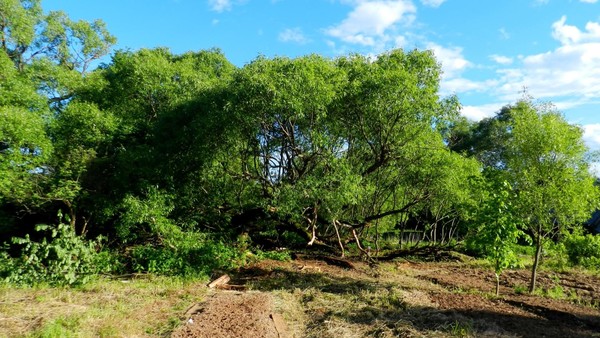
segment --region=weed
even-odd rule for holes
[[[547,296],[553,299],[563,299],[565,298],[565,294],[563,289],[562,286],[558,285],[556,285],[546,290],[546,292],[545,292]]]
[[[129,263],[135,272],[153,273],[164,275],[176,275],[192,277],[203,277],[209,275],[214,269],[231,269],[239,267],[246,263],[245,251],[210,238],[203,234],[190,232],[164,246],[144,245],[135,246],[131,250]]]
[[[515,294],[521,295],[522,294],[526,294],[528,291],[528,287],[524,285],[520,284],[516,284],[514,287],[514,290]]]
[[[38,337],[42,338],[49,337],[76,337],[79,331],[79,320],[75,315],[70,317],[60,317],[43,326],[43,327],[33,334],[33,337]]]
[[[289,250],[273,251],[266,251],[258,250],[256,254],[257,258],[260,259],[268,259],[280,261],[289,261],[292,259],[291,258]]]
[[[455,337],[469,337],[473,336],[474,331],[471,323],[465,322],[455,321],[448,326],[448,330],[451,335]]]
[[[568,256],[569,262],[573,265],[579,265],[591,269],[597,269],[600,265],[600,236],[589,235],[569,234],[564,241],[564,250]]]

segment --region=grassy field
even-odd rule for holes
[[[185,281],[175,278],[144,276],[117,280],[107,279],[96,281],[79,288],[52,288],[46,287],[24,288],[0,287],[0,337],[155,337],[168,336],[173,328],[181,324],[181,317],[189,305],[203,299],[206,292],[205,281]]]
[[[461,262],[429,262],[401,260],[372,266],[356,261],[356,269],[345,269],[312,259],[300,259],[288,262],[263,261],[230,273],[233,279],[231,283],[245,286],[253,295],[262,294],[273,300],[273,311],[280,313],[287,323],[290,337],[332,338],[337,337],[537,337],[600,337],[600,276],[580,270],[545,270],[540,272],[538,293],[529,296],[523,289],[529,274],[529,270],[508,270],[503,276],[500,297],[494,297],[494,275],[481,261]],[[214,291],[206,287],[206,280],[190,280],[142,275],[119,279],[105,279],[77,288],[24,288],[0,287],[0,337],[169,337],[176,328],[186,324],[186,309],[224,291]]]

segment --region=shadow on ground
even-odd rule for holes
[[[600,316],[579,317],[572,314],[508,299],[491,299],[483,294],[467,293],[463,295],[442,290],[438,292],[427,291],[419,292],[390,281],[382,281],[372,277],[355,275],[349,276],[342,272],[338,274],[304,271],[278,267],[271,269],[255,267],[239,271],[233,280],[254,290],[267,291],[283,290],[296,294],[306,314],[307,336],[322,337],[333,336],[325,331],[334,323],[352,328],[359,327],[365,330],[361,336],[380,337],[423,335],[438,333],[444,333],[450,336],[459,336],[496,337],[500,336],[580,338],[589,337],[600,337]],[[452,303],[455,299],[460,300],[462,306],[452,309]],[[414,296],[424,298],[415,302],[406,300]],[[442,308],[437,304],[447,304]],[[479,303],[488,305],[479,307]],[[465,298],[468,302],[465,306]]]

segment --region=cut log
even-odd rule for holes
[[[230,280],[231,278],[226,274],[224,274],[210,283],[208,285],[209,288],[214,288],[217,286],[223,285],[227,284]]]

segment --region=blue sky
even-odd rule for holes
[[[45,0],[43,4],[45,10],[63,10],[75,19],[91,20],[99,18],[106,22],[109,30],[119,39],[117,49],[137,49],[145,47],[169,47],[174,53],[219,47],[236,66],[242,66],[260,55],[292,57],[314,53],[332,57],[355,52],[374,55],[395,48],[418,49],[432,49],[443,66],[442,95],[456,94],[462,103],[464,115],[475,120],[492,115],[504,105],[520,98],[524,87],[536,99],[553,102],[569,121],[582,126],[586,143],[593,149],[600,150],[600,1],[594,0],[298,0],[109,0],[101,1]]]

